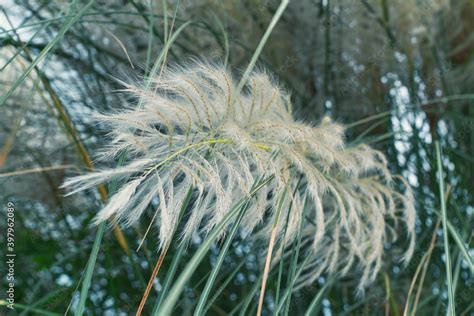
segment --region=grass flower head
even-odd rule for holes
[[[259,179],[273,177],[272,181],[257,192],[251,200],[241,223],[241,231],[257,238],[269,238],[270,231],[276,225],[278,238],[288,246],[297,238],[300,225],[303,220],[302,248],[311,258],[298,284],[302,285],[312,282],[324,272],[348,273],[350,268],[356,266],[361,272],[360,289],[374,279],[381,266],[385,242],[397,237],[399,222],[404,222],[411,241],[403,259],[408,260],[413,252],[415,214],[408,186],[402,192],[396,189],[396,182],[405,183],[390,174],[384,154],[365,145],[349,147],[345,144],[343,126],[325,118],[316,126],[297,121],[293,116],[289,94],[276,84],[265,71],[256,71],[250,75],[242,92],[237,90],[237,85],[231,73],[223,67],[202,63],[168,68],[159,76],[154,77],[148,87],[128,85],[126,90],[140,100],[140,106],[132,105],[117,112],[98,115],[96,119],[110,127],[111,144],[102,153],[108,159],[126,151],[129,162],[115,169],[108,169],[69,179],[64,185],[74,188],[71,194],[114,179],[124,184],[95,218],[96,223],[111,219],[129,225],[136,223],[155,197],[159,200],[154,218],[159,231],[160,246],[170,242],[181,218],[184,223],[180,232],[182,239],[187,241],[192,235],[211,230],[221,221],[235,202],[248,196],[253,184]],[[189,192],[192,192],[192,202],[185,216],[179,212]],[[302,210],[307,207],[305,218]]]

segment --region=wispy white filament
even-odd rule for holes
[[[373,280],[381,266],[385,242],[396,237],[399,222],[404,222],[409,235],[410,245],[403,258],[408,261],[413,251],[415,213],[409,187],[405,185],[401,191],[396,190],[396,184],[404,182],[392,177],[383,154],[364,144],[349,148],[345,145],[343,127],[325,117],[318,126],[299,122],[293,118],[289,95],[262,70],[251,74],[242,93],[236,95],[237,86],[230,72],[223,67],[200,63],[166,69],[160,77],[154,77],[152,87],[127,86],[126,91],[143,101],[141,107],[131,106],[118,112],[98,115],[97,119],[109,127],[112,141],[102,154],[108,159],[126,151],[129,158],[128,164],[111,170],[104,170],[70,179],[63,186],[74,188],[73,193],[92,187],[100,183],[118,180],[123,185],[96,217],[96,223],[112,218],[131,226],[137,221],[156,196],[159,201],[155,216],[161,245],[169,243],[178,224],[180,210],[189,189],[193,192],[192,200],[180,235],[186,241],[193,234],[209,231],[222,220],[235,202],[246,197],[256,179],[273,176],[274,180],[256,193],[242,221],[241,231],[256,238],[269,238],[276,214],[275,209],[283,192],[288,192],[277,225],[277,236],[289,246],[295,240],[301,222],[304,221],[302,250],[312,258],[299,281],[300,286],[313,282],[322,273],[340,271],[343,275],[355,266],[361,273],[360,289]],[[302,217],[305,199],[308,207],[306,219]]]

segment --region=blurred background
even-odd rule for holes
[[[292,0],[262,51],[258,65],[269,70],[280,83],[291,92],[295,115],[303,121],[316,122],[325,114],[347,125],[348,142],[367,142],[386,153],[394,173],[402,174],[414,188],[417,202],[417,245],[414,257],[407,267],[388,257],[378,278],[361,299],[353,294],[358,281],[347,278],[335,282],[324,293],[317,312],[326,315],[402,315],[408,296],[420,315],[443,315],[448,302],[442,231],[439,224],[440,194],[447,195],[447,211],[452,233],[449,237],[456,308],[458,315],[474,315],[474,282],[466,260],[466,249],[473,257],[474,160],[474,0]],[[16,315],[60,315],[68,311],[72,314],[78,301],[78,287],[93,244],[96,229],[89,224],[102,205],[100,191],[91,191],[67,198],[59,187],[65,178],[92,169],[97,149],[107,143],[106,130],[91,119],[91,113],[121,108],[128,100],[120,91],[119,79],[127,82],[141,80],[147,75],[168,39],[172,44],[165,57],[169,64],[188,62],[193,59],[204,59],[224,63],[237,70],[244,70],[279,4],[276,0],[90,1],[0,0],[0,200],[2,204],[0,231],[2,262],[5,254],[6,204],[15,203],[15,248],[16,256],[15,287]],[[140,225],[122,230],[123,235],[108,229],[100,250],[85,315],[131,315],[135,313],[158,256],[156,235],[150,234],[140,252],[135,251],[150,219],[145,217]],[[217,284],[243,262],[229,284],[208,310],[208,315],[227,315],[250,291],[260,270],[264,248],[237,239]],[[217,243],[189,284],[175,311],[178,316],[191,313],[206,276],[220,249]],[[301,315],[327,280],[321,278],[317,283],[292,295],[290,315]],[[439,192],[436,157],[433,142],[439,139],[443,152],[446,192]],[[156,300],[162,281],[159,275],[148,301]],[[184,254],[186,260],[201,241],[197,238]],[[161,268],[165,271],[173,257],[174,247]],[[273,307],[271,299],[266,304],[264,314],[270,316]],[[3,277],[0,298],[4,298],[7,281]],[[153,304],[145,305],[144,315],[150,314]],[[2,263],[2,277],[8,272]],[[0,314],[9,312],[1,305]]]

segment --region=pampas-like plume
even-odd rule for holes
[[[153,78],[151,87],[127,86],[126,90],[140,100],[140,106],[131,106],[119,112],[100,115],[96,118],[109,126],[112,142],[104,152],[104,157],[110,158],[126,151],[130,161],[126,165],[69,179],[63,186],[74,188],[73,193],[92,187],[100,183],[118,180],[123,185],[96,217],[96,224],[112,218],[128,225],[136,223],[154,197],[158,197],[159,203],[155,218],[159,233],[160,246],[169,243],[178,224],[179,212],[189,190],[193,192],[191,212],[183,218],[182,238],[187,241],[192,234],[209,231],[224,218],[234,202],[246,197],[257,180],[273,176],[273,180],[257,192],[251,201],[241,223],[241,232],[268,239],[273,226],[277,222],[277,236],[289,245],[296,237],[301,221],[306,220],[303,233],[303,248],[312,258],[299,281],[300,285],[312,282],[322,273],[338,271],[345,275],[355,264],[361,271],[360,289],[374,279],[381,266],[384,242],[396,237],[397,222],[404,221],[411,243],[403,258],[408,261],[413,251],[415,213],[408,185],[403,194],[397,190],[383,154],[365,145],[347,148],[344,143],[342,126],[325,117],[320,124],[315,126],[298,122],[293,118],[289,95],[276,85],[263,70],[251,74],[242,92],[237,91],[237,86],[227,68],[201,63],[196,63],[191,65],[166,69],[160,76]],[[279,221],[275,221],[277,205],[286,193]],[[307,219],[302,216],[306,199]]]

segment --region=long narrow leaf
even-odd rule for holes
[[[310,316],[317,315],[318,310],[320,306],[319,304],[328,287],[329,287],[333,280],[334,279],[329,279],[319,291],[313,299],[305,313],[305,316]]]
[[[455,316],[455,306],[454,293],[452,281],[452,274],[450,252],[449,246],[448,235],[447,215],[446,206],[444,194],[445,191],[444,186],[444,181],[442,163],[442,155],[439,143],[437,140],[435,143],[435,147],[437,159],[438,176],[439,184],[439,192],[441,208],[443,229],[444,244],[445,256],[446,272],[448,292],[448,301],[449,299],[448,314],[450,316]]]
[[[245,263],[247,259],[245,256],[237,266],[222,283],[220,287],[215,291],[213,296],[209,299],[208,303],[203,312],[204,315],[207,315],[207,312],[209,309],[217,299],[222,293],[229,283],[233,280],[236,275],[240,270]]]
[[[234,223],[232,228],[226,239],[226,240],[220,252],[216,263],[208,279],[195,309],[194,314],[195,316],[204,314],[203,312],[207,298],[210,292],[222,265],[225,259],[229,248],[231,244],[247,209],[249,204],[248,200],[242,207],[238,219]]]
[[[91,0],[81,9],[66,23],[62,27],[53,39],[39,54],[28,67],[13,84],[11,88],[0,98],[0,106],[3,106],[11,95],[15,92],[18,87],[28,76],[31,72],[48,54],[56,45],[71,27],[75,23],[79,20],[84,13],[93,5],[95,1]]]
[[[81,316],[84,312],[86,299],[87,299],[93,273],[98,254],[105,230],[106,226],[106,222],[102,222],[98,227],[93,247],[87,263],[84,279],[82,284],[79,302],[75,314],[77,316]]]
[[[245,199],[238,202],[226,215],[223,219],[211,232],[203,242],[189,262],[171,289],[169,294],[158,312],[158,315],[171,315],[174,306],[183,290],[185,285],[207,253],[213,243],[227,226],[230,221],[236,216],[241,206],[245,203],[246,199]],[[269,182],[274,178],[270,177],[263,181],[250,193],[248,198],[250,198]]]

